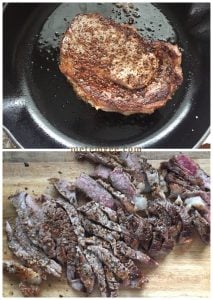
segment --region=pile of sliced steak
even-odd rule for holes
[[[96,13],[80,14],[73,19],[63,37],[60,50],[60,62],[59,67],[80,98],[97,109],[109,112],[117,112],[126,115],[138,113],[152,113],[166,104],[183,81],[183,77],[181,65],[182,55],[177,45],[161,41],[153,41],[143,38],[134,27],[126,24],[119,24]]]
[[[176,243],[188,243],[192,241],[193,230],[197,231],[202,241],[208,244],[210,237],[210,185],[209,176],[193,161],[187,156],[182,154],[172,157],[168,162],[163,162],[158,170],[151,166],[141,154],[126,152],[78,152],[75,157],[80,160],[86,159],[96,165],[91,175],[83,173],[73,182],[62,179],[51,178],[51,183],[55,188],[54,197],[50,195],[42,195],[36,198],[24,192],[17,193],[9,198],[16,210],[17,216],[14,221],[7,221],[6,228],[9,248],[19,261],[4,261],[4,270],[16,276],[20,283],[19,287],[24,296],[37,296],[40,292],[40,284],[50,276],[61,278],[64,274],[71,288],[90,295],[97,284],[102,297],[114,297],[118,295],[119,289],[123,287],[134,288],[142,288],[148,280],[143,270],[147,265],[151,268],[158,266],[158,259],[171,251]]]

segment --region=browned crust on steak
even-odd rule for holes
[[[173,45],[167,42],[146,40],[138,34],[135,30],[131,28],[107,19],[96,13],[91,14],[83,14],[77,15],[71,23],[64,36],[61,44],[60,61],[59,67],[61,71],[66,77],[78,95],[85,101],[97,109],[106,111],[119,112],[125,115],[137,113],[152,113],[157,109],[164,106],[171,97],[182,82],[183,78],[181,66],[181,53],[177,45]],[[122,61],[123,74],[119,68]],[[122,43],[129,45],[126,47]]]

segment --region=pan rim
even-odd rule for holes
[[[17,149],[31,149],[33,150],[35,148],[25,148],[21,145],[8,128],[4,125],[3,126],[3,130],[5,130],[5,131],[11,139],[14,144],[19,148]],[[208,136],[209,136],[210,132],[210,127],[208,127],[208,128],[201,138],[199,140],[193,147],[194,148],[184,148],[184,150],[195,149],[199,149],[199,148],[203,143]],[[86,146],[89,148],[100,148],[100,146]],[[160,150],[169,149],[169,148],[155,148],[155,150]],[[122,148],[118,146],[119,147],[107,147],[108,148],[114,148],[112,149],[118,148]],[[12,150],[9,148],[3,148],[3,150]],[[135,145],[134,148],[137,148],[141,146]],[[170,148],[172,149],[183,149],[181,148]],[[62,149],[60,148],[56,148],[53,150]],[[145,149],[149,150],[147,149],[152,150],[152,148],[147,148]],[[83,147],[82,148],[85,146],[78,146],[79,148]],[[126,148],[133,148],[130,146]],[[70,148],[63,148],[65,150]],[[106,147],[102,147],[102,148],[106,148]],[[89,152],[89,149],[88,150]]]

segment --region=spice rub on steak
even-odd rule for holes
[[[152,113],[157,109],[165,105],[182,82],[183,78],[181,64],[181,53],[177,45],[173,45],[167,42],[146,40],[131,26],[117,23],[104,17],[97,13],[92,13],[88,14],[80,14],[75,17],[64,35],[61,45],[60,54],[60,62],[59,67],[61,71],[66,77],[78,95],[85,101],[97,109],[105,111],[118,112],[125,115],[137,113]]]

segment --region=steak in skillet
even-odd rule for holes
[[[60,63],[59,67],[61,71],[66,77],[78,95],[86,102],[90,104],[98,110],[99,109],[106,111],[117,112],[126,115],[137,113],[152,113],[157,109],[165,105],[182,82],[183,78],[181,66],[181,53],[177,46],[163,41],[154,41],[146,40],[138,34],[135,28],[128,25],[116,23],[96,13],[77,15],[71,23],[64,36],[61,44],[60,55]]]

